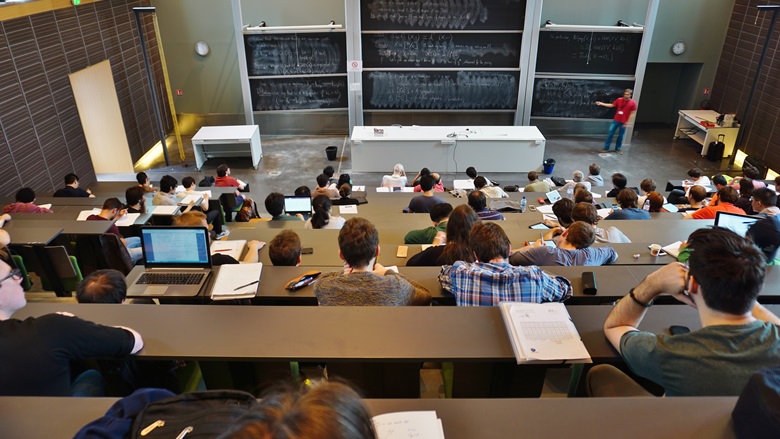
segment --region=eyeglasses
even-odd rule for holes
[[[11,270],[9,274],[1,279],[0,278],[0,283],[1,283],[10,278],[12,278],[17,281],[22,279],[22,274],[21,270],[17,268],[18,269],[15,269]]]

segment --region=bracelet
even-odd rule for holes
[[[652,300],[648,303],[646,304],[638,300],[636,296],[634,294],[634,288],[632,288],[629,292],[630,297],[635,303],[644,308],[648,308],[653,306],[654,302],[654,300]]]

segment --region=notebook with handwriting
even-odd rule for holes
[[[218,270],[216,279],[212,288],[211,297],[212,300],[226,300],[255,297],[258,287],[262,271],[263,264],[259,263],[229,264],[220,266]]]

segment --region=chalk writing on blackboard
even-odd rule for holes
[[[534,90],[531,117],[587,118],[610,119],[614,116],[614,109],[594,105],[596,101],[611,102],[622,94],[626,88],[633,88],[634,82],[627,80],[562,79],[555,78],[536,78],[534,85]]]
[[[363,30],[412,29],[446,30],[491,29],[521,29],[525,12],[525,0],[370,0],[362,0],[361,5],[361,21]]]
[[[245,43],[249,76],[296,75],[342,73],[346,71],[346,38],[344,33],[303,33],[299,34],[254,34],[245,36]]]
[[[254,111],[293,110],[343,108],[347,108],[348,104],[347,97],[347,77],[314,77],[312,78],[290,78],[256,79],[250,80],[250,86]]]
[[[521,38],[521,34],[517,33],[456,34],[450,33],[377,33],[379,34],[363,34],[363,58],[365,67],[418,67],[505,68],[518,67]]]

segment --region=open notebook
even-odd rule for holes
[[[591,359],[563,303],[545,303],[501,302],[499,305],[518,364],[525,363],[590,363]]]
[[[396,412],[377,415],[372,418],[378,439],[402,439],[409,438],[432,439],[444,439],[444,435],[442,423],[435,411],[410,411],[406,412]]]

